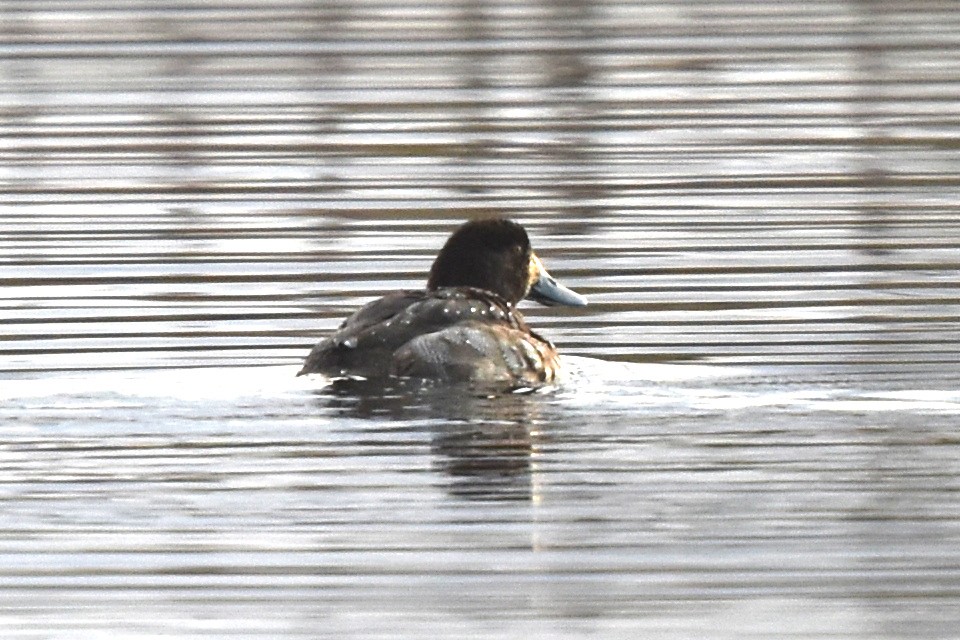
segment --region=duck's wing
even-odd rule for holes
[[[523,333],[528,332],[522,316],[499,296],[482,290],[467,288],[445,288],[439,290],[416,292],[399,292],[369,303],[344,322],[336,332],[316,345],[307,358],[299,374],[320,373],[331,376],[354,375],[366,377],[384,377],[392,374],[399,368],[393,364],[396,353],[412,340],[469,322],[500,327]],[[417,376],[435,378],[440,376]]]
[[[426,297],[426,292],[420,291],[400,291],[369,302],[346,319],[338,328],[337,333],[350,332],[359,332],[386,321],[400,313],[412,305]]]
[[[385,371],[390,354],[403,342],[391,346],[385,343],[383,333],[378,334],[376,330],[419,300],[424,298],[425,292],[401,291],[370,302],[348,317],[333,334],[325,338],[314,346],[297,375],[320,373],[333,376],[348,374],[370,376],[379,361]]]
[[[559,366],[556,352],[552,344],[528,331],[523,331],[504,324],[467,320],[431,333],[416,336],[394,353],[392,374],[403,377],[435,379],[451,382],[466,382],[484,385],[502,385],[537,386],[551,383],[555,380]]]

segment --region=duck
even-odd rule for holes
[[[562,367],[556,346],[529,327],[516,305],[526,298],[545,305],[586,306],[587,299],[553,279],[533,250],[525,227],[504,217],[491,217],[466,221],[450,235],[432,263],[424,290],[400,290],[368,303],[346,319],[335,332],[314,345],[297,375],[320,374],[328,378],[409,378],[442,382],[534,388],[556,383]]]

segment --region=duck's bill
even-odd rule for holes
[[[548,306],[561,305],[578,307],[587,306],[586,298],[559,283],[545,271],[541,269],[539,277],[533,284],[527,297],[532,300]]]

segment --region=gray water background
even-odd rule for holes
[[[554,638],[960,638],[960,322],[960,13],[952,1],[772,2],[205,2],[5,1],[0,9],[0,629],[3,638],[362,638],[425,637]],[[389,289],[418,288],[443,238],[464,219],[492,212],[522,221],[552,273],[591,299],[583,311],[523,305],[528,320],[566,354],[571,381],[551,393],[490,398],[388,389],[373,395],[293,376],[310,346],[359,305]]]

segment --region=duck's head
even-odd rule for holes
[[[490,218],[470,221],[464,224],[453,233],[442,248],[431,268],[427,288],[433,290],[445,287],[475,287],[496,293],[513,305],[526,298],[548,305],[584,306],[588,303],[584,297],[558,283],[546,270],[540,260],[532,250],[527,233],[522,226],[504,218]]]

